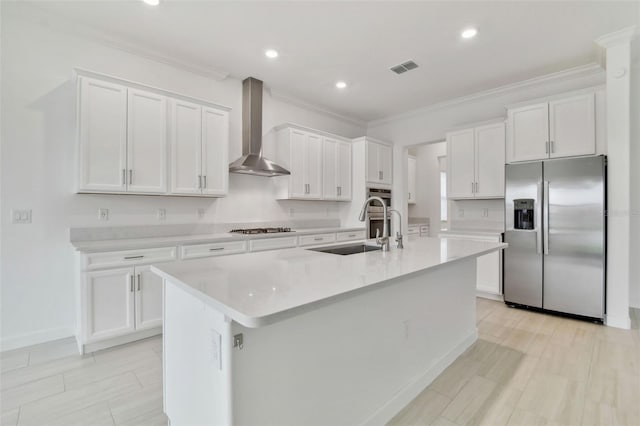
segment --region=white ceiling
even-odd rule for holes
[[[598,55],[593,39],[637,22],[639,2],[559,2],[484,2],[407,2],[397,1],[375,2],[243,2],[164,0],[155,8],[136,1],[109,1],[46,2],[42,5],[69,19],[184,62],[222,71],[240,79],[251,76],[261,79],[270,88],[319,106],[368,121],[377,119],[464,95],[594,62]],[[421,67],[401,75],[393,74],[388,68],[412,58]],[[459,31],[468,26],[478,27],[478,36],[471,40],[461,40]],[[275,60],[268,60],[263,53],[266,48],[276,48],[281,55]],[[350,86],[342,91],[335,88],[336,80],[345,80]]]

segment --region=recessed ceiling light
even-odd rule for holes
[[[156,6],[159,5],[159,0],[143,0],[143,2],[147,4],[152,6]]]
[[[339,89],[343,89],[347,87],[347,86],[346,82],[342,81],[338,81],[336,84],[336,87]]]
[[[468,28],[464,30],[463,30],[461,34],[461,37],[465,39],[469,39],[475,37],[477,34],[477,29],[473,28]]]
[[[265,55],[269,58],[273,59],[278,57],[278,52],[275,50],[273,49],[269,49],[265,51]]]

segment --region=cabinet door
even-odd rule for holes
[[[305,158],[305,170],[307,178],[307,194],[305,198],[314,199],[322,199],[322,137],[312,134],[308,134],[307,138]]]
[[[392,147],[385,145],[379,145],[378,149],[379,169],[381,173],[380,176],[381,176],[380,183],[388,185],[392,185],[392,170],[393,154]]]
[[[202,157],[201,153],[202,113],[199,105],[179,100],[171,100],[171,128],[170,133],[171,155],[171,185],[170,192],[176,194],[201,194],[200,182]]]
[[[352,145],[348,142],[338,142],[337,161],[337,177],[338,195],[338,199],[342,201],[350,201],[352,198]]]
[[[505,144],[505,129],[504,122],[475,128],[475,170],[476,178],[475,197],[497,198],[504,197]]]
[[[335,200],[339,199],[339,192],[338,185],[339,176],[338,163],[339,157],[338,149],[339,145],[338,141],[328,138],[324,138],[323,143],[323,199],[328,200]]]
[[[290,161],[288,166],[291,173],[289,180],[289,194],[291,198],[306,198],[307,184],[305,170],[305,157],[307,133],[292,129],[290,132]]]
[[[547,102],[518,108],[508,110],[507,158],[507,162],[513,162],[535,160],[548,158],[549,125],[548,108]]]
[[[202,164],[203,194],[221,196],[226,194],[228,190],[228,182],[229,166],[228,161],[229,123],[228,112],[212,108],[202,107]]]
[[[595,130],[595,95],[592,93],[549,102],[549,117],[551,149],[550,158],[586,155],[592,155],[596,153]]]
[[[467,130],[458,131],[447,134],[447,170],[448,198],[474,198],[474,183],[475,179],[474,162],[474,129],[465,129]]]
[[[417,174],[416,165],[416,159],[412,157],[408,157],[408,165],[407,169],[408,173],[408,204],[416,204],[416,172]]]
[[[376,143],[372,142],[366,142],[367,180],[368,182],[377,183],[381,183],[381,177],[379,163],[379,149],[380,145]]]
[[[129,333],[135,331],[134,312],[134,295],[133,280],[134,272],[133,268],[122,268],[104,271],[86,272],[85,277],[86,317],[87,321],[86,340],[93,341],[113,337]]]
[[[162,325],[163,287],[163,279],[151,272],[150,266],[141,266],[135,268],[135,325],[136,330],[141,330],[149,328],[157,327]]]
[[[126,164],[127,100],[127,89],[123,86],[83,77],[80,78],[79,109],[79,177],[78,190],[122,192],[126,189],[125,174]]]
[[[166,135],[167,131],[166,108],[166,97],[136,89],[128,89],[127,162],[127,188],[128,192],[153,193],[167,193]]]

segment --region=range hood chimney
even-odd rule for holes
[[[229,172],[269,177],[285,175],[290,175],[289,171],[267,159],[262,156],[262,104],[263,82],[254,78],[250,77],[243,81],[242,122],[243,156],[229,164]]]

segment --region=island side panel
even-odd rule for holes
[[[400,278],[336,302],[265,327],[251,329],[232,322],[233,334],[243,333],[244,345],[243,350],[233,349],[233,407],[234,425],[340,425],[385,424],[477,339],[475,298],[476,258],[471,258]]]
[[[164,410],[168,417],[171,425],[232,425],[231,394],[231,349],[232,341],[230,321],[200,300],[169,281],[165,279],[164,290],[164,308],[163,312],[164,324],[163,347],[164,393]]]

